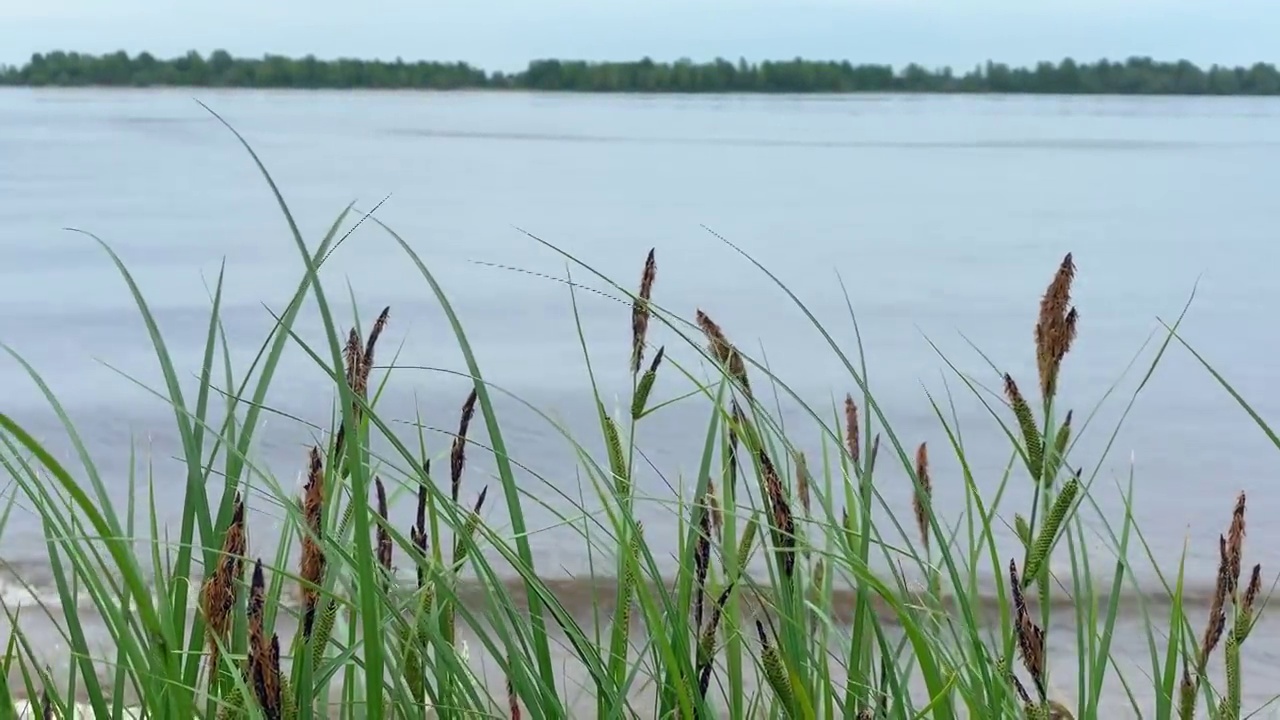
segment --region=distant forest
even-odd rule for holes
[[[930,69],[914,63],[899,69],[886,65],[810,60],[765,61],[657,62],[646,58],[635,62],[531,61],[525,70],[514,73],[489,72],[462,62],[453,63],[301,58],[268,55],[259,59],[237,58],[220,49],[206,56],[193,51],[181,57],[161,60],[146,52],[132,56],[123,51],[101,56],[61,51],[37,54],[22,66],[0,66],[0,85],[21,86],[207,87],[329,89],[502,89],[542,91],[668,93],[853,93],[857,92],[1175,95],[1280,95],[1280,73],[1272,64],[1258,63],[1248,67],[1200,67],[1188,61],[1164,62],[1141,56],[1118,61],[1077,62],[1071,59],[1018,68],[990,61],[958,74],[950,68]]]

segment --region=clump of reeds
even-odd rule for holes
[[[231,520],[225,532],[218,563],[214,571],[206,580],[202,593],[202,607],[206,622],[206,640],[208,648],[208,664],[211,685],[217,676],[221,648],[230,644],[231,613],[236,603],[238,589],[243,573],[243,564],[247,546],[244,505],[240,493],[236,492],[233,501]]]
[[[1254,623],[1254,607],[1261,588],[1261,564],[1256,564],[1252,569],[1249,582],[1242,597],[1239,590],[1245,532],[1246,496],[1242,491],[1237,497],[1226,537],[1219,535],[1219,563],[1214,595],[1211,600],[1209,615],[1192,669],[1184,657],[1179,703],[1179,718],[1189,720],[1195,716],[1196,696],[1200,689],[1209,658],[1225,635],[1224,651],[1227,687],[1219,706],[1218,718],[1239,719],[1241,707],[1241,670],[1240,647],[1247,638]],[[1234,621],[1228,629],[1226,606],[1228,599],[1234,611]]]

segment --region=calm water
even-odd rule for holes
[[[1191,592],[1206,595],[1235,492],[1249,492],[1251,520],[1245,563],[1263,562],[1269,582],[1280,565],[1279,493],[1274,482],[1280,453],[1185,350],[1173,348],[1138,399],[1108,455],[1102,454],[1153,353],[1142,345],[1196,293],[1183,333],[1269,419],[1280,418],[1273,309],[1278,304],[1275,188],[1280,185],[1280,103],[1267,99],[630,97],[528,95],[8,90],[0,99],[0,339],[35,365],[75,419],[107,482],[125,497],[131,444],[153,468],[162,515],[182,495],[172,411],[135,380],[159,388],[158,366],[126,287],[101,248],[65,226],[96,232],[120,254],[148,298],[188,392],[199,369],[213,281],[226,262],[223,314],[237,374],[244,373],[302,270],[286,224],[246,153],[192,98],[204,100],[246,135],[273,174],[312,245],[348,202],[371,210],[408,240],[441,280],[464,321],[487,378],[598,445],[567,285],[538,275],[565,277],[565,260],[519,231],[543,237],[630,287],[650,246],[658,248],[657,302],[689,319],[702,307],[751,355],[761,352],[794,392],[822,410],[855,386],[839,361],[784,293],[701,225],[743,247],[793,288],[850,353],[856,346],[839,281],[847,288],[867,348],[872,387],[903,442],[930,441],[938,508],[956,518],[962,498],[958,467],[924,393],[944,400],[949,388],[978,485],[995,488],[1009,449],[989,413],[928,344],[990,389],[999,379],[969,342],[1030,388],[1036,382],[1030,335],[1039,295],[1065,252],[1076,255],[1081,335],[1064,371],[1063,394],[1079,421],[1097,408],[1072,460],[1098,476],[1094,497],[1111,518],[1132,472],[1137,518],[1155,555],[1171,569],[1186,544]],[[419,367],[394,373],[383,406],[391,418],[452,430],[466,383],[434,368],[462,368],[455,342],[430,290],[388,235],[366,224],[332,256],[323,274],[345,325],[350,322],[349,282],[365,324],[385,304],[393,311],[379,360]],[[529,510],[544,574],[579,577],[589,572],[588,546],[558,518],[592,490],[573,466],[570,450],[547,420],[504,400],[504,428],[514,457],[530,469],[521,483],[553,508]],[[655,470],[640,479],[649,536],[664,551],[674,550],[670,487],[695,475],[708,407],[686,401],[653,418],[639,440]],[[597,294],[581,293],[578,305],[598,380],[610,400],[628,393],[629,309]],[[333,402],[311,360],[297,348],[288,352],[268,402],[293,417],[326,425]],[[294,486],[315,428],[273,414],[253,458],[288,487]],[[6,357],[2,407],[69,460],[70,446],[41,394]],[[31,513],[19,508],[5,530],[3,558],[39,586],[45,549]],[[1280,681],[1272,627],[1265,621],[1246,648],[1258,679],[1245,679],[1255,707]],[[809,418],[785,401],[782,414],[817,457],[822,443]],[[881,485],[888,503],[906,513],[909,492],[890,466]],[[493,466],[477,450],[463,495],[477,493]],[[1129,622],[1119,650],[1145,663],[1145,640]],[[1003,503],[1009,520],[1030,496],[1017,477]],[[695,358],[668,329],[653,335],[686,364]],[[321,325],[309,309],[300,330],[317,344]],[[658,395],[671,398],[683,390],[673,373],[659,383]],[[429,429],[426,441],[438,457],[448,437]],[[608,290],[585,269],[573,267],[574,280]],[[494,501],[489,522],[506,523],[503,505]],[[1133,571],[1150,584],[1149,564],[1139,560]],[[1056,642],[1068,650],[1074,635],[1065,627]]]

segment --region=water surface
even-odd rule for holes
[[[487,379],[546,412],[598,449],[594,410],[565,276],[602,291],[609,287],[525,234],[546,239],[630,287],[650,246],[658,249],[657,303],[687,319],[703,308],[750,354],[761,356],[796,395],[826,414],[855,385],[838,358],[784,293],[708,228],[759,260],[794,290],[850,354],[857,350],[844,292],[857,316],[876,397],[904,443],[930,442],[938,507],[954,521],[963,498],[959,467],[925,393],[952,404],[978,485],[993,492],[1008,460],[1008,444],[989,412],[929,344],[988,389],[999,389],[998,376],[974,347],[1030,389],[1036,384],[1031,338],[1038,297],[1065,252],[1076,257],[1080,338],[1064,369],[1061,392],[1079,422],[1097,408],[1073,453],[1104,512],[1117,518],[1122,488],[1132,479],[1137,519],[1155,556],[1170,570],[1185,547],[1189,591],[1201,600],[1211,589],[1218,549],[1236,491],[1248,491],[1251,519],[1245,562],[1280,569],[1280,529],[1264,521],[1280,509],[1274,478],[1280,452],[1184,349],[1171,349],[1112,441],[1112,433],[1146,370],[1163,326],[1196,294],[1181,332],[1268,418],[1280,417],[1272,310],[1277,304],[1274,188],[1280,185],[1280,101],[1242,98],[772,97],[637,97],[470,93],[198,91],[5,90],[0,104],[0,338],[35,366],[69,412],[110,488],[124,500],[133,447],[153,475],[162,518],[175,519],[183,485],[172,409],[138,383],[160,388],[159,366],[126,286],[101,247],[68,226],[95,232],[120,254],[151,306],[188,393],[199,370],[213,282],[225,262],[224,318],[235,370],[244,372],[300,276],[302,266],[283,217],[247,154],[193,99],[205,101],[248,137],[279,184],[307,241],[313,245],[348,203],[371,210],[407,240],[442,282],[465,324]],[[335,252],[322,273],[345,326],[350,320],[349,283],[365,326],[383,305],[393,309],[380,360],[414,366],[394,373],[382,405],[388,417],[452,431],[467,383],[433,368],[462,369],[455,340],[428,286],[389,235],[366,223]],[[589,487],[556,429],[512,400],[501,401],[504,429],[525,488],[553,506],[528,510],[543,575],[576,578],[589,574],[588,546],[559,519]],[[708,410],[704,402],[673,405],[641,430],[640,443],[654,469],[639,478],[650,541],[667,556],[675,549],[670,487],[695,476]],[[598,382],[619,408],[628,392],[629,308],[585,291],[575,299]],[[333,401],[313,360],[296,348],[286,354],[268,402],[290,416],[327,426]],[[14,362],[5,361],[2,407],[68,460],[72,448],[47,402]],[[273,414],[260,435],[253,459],[292,488],[317,429]],[[39,525],[21,506],[5,528],[3,559],[37,584],[49,580]],[[1265,619],[1249,645],[1254,706],[1275,683],[1273,629]],[[783,416],[814,458],[823,451],[813,420],[784,399]],[[910,494],[901,471],[888,462],[880,491],[906,517]],[[653,337],[689,368],[706,373],[670,329],[657,327]],[[463,495],[473,497],[494,467],[477,449]],[[1015,477],[1003,505],[1010,519],[1030,501],[1029,488]],[[1118,643],[1141,663],[1147,650],[1135,620]],[[323,341],[313,306],[299,326],[310,343]],[[1146,561],[1131,569],[1148,590],[1158,587]],[[490,522],[507,523],[503,503],[491,491]],[[429,450],[439,459],[449,437],[429,430]],[[673,374],[656,391],[664,399],[683,390]]]

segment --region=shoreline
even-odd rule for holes
[[[174,90],[200,90],[226,93],[351,94],[391,95],[509,95],[624,98],[661,98],[665,97],[721,99],[728,98],[844,99],[864,98],[903,99],[982,98],[986,99],[1039,98],[1062,100],[1088,98],[1113,99],[1196,99],[1231,100],[1246,99],[1280,101],[1280,93],[1265,94],[1251,93],[1182,93],[1172,92],[1152,93],[995,91],[877,90],[823,91],[814,90],[772,91],[684,91],[672,89],[656,90],[591,90],[479,87],[451,88],[447,89],[408,87],[350,87],[244,86],[168,84],[132,85],[106,84],[0,84],[0,92],[13,90],[64,92],[86,90],[98,92],[139,93]]]

